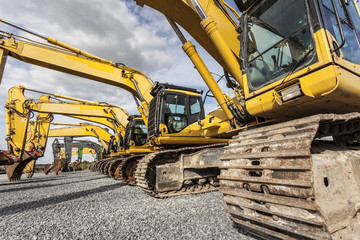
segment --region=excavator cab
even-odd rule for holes
[[[129,149],[132,146],[142,146],[146,144],[147,142],[147,128],[144,122],[140,116],[130,116],[128,119],[128,123],[126,127],[125,137],[124,146],[125,149]]]
[[[178,133],[191,124],[199,120],[204,118],[205,115],[202,106],[201,90],[186,88],[168,84],[163,84],[157,83],[155,87],[153,88],[151,93],[154,97],[151,101],[149,105],[148,132],[148,138],[149,138],[163,134],[167,134]]]
[[[293,118],[319,113],[343,113],[358,111],[359,87],[356,80],[359,76],[360,58],[360,23],[359,10],[355,1],[331,0],[303,1],[295,0],[259,0],[257,1],[236,1],[239,9],[243,10],[248,7],[241,17],[239,28],[242,47],[240,53],[242,68],[244,76],[244,93],[248,112],[253,116],[271,118],[278,118],[279,108],[282,108],[282,115]],[[296,108],[301,103],[301,112]],[[348,88],[352,89],[350,97]]]
[[[243,35],[247,48],[244,49],[246,69],[249,91],[253,92],[277,80],[284,78],[288,74],[294,71],[305,67],[309,65],[315,54],[314,47],[314,42],[309,24],[309,20],[306,9],[305,1],[291,0],[285,1],[260,1],[257,6],[250,9],[244,17],[245,21],[246,34]]]

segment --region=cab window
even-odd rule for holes
[[[186,96],[184,95],[167,94],[166,99],[165,110],[164,108],[165,116],[165,123],[168,129],[169,133],[175,133],[179,132],[187,126],[187,105]]]
[[[360,29],[359,23],[360,23],[359,15],[357,12],[356,7],[352,1],[348,1],[348,4],[345,5],[348,10],[350,16],[347,16],[346,12],[339,0],[335,0],[335,4],[338,11],[345,38],[345,42],[344,46],[339,50],[343,52],[342,53],[344,58],[349,61],[355,63],[360,64],[360,45],[359,41]],[[341,43],[341,37],[339,27],[336,19],[335,12],[332,5],[331,0],[323,0],[324,11],[324,15],[326,27],[329,31],[336,39],[336,47]],[[333,45],[333,48],[335,43],[329,43]]]
[[[191,115],[196,114],[198,114],[200,111],[201,110],[200,101],[198,97],[190,97],[190,113]]]

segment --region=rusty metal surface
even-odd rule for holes
[[[118,166],[122,163],[123,159],[124,158],[121,158],[114,160],[110,165],[108,169],[108,176],[112,178],[116,179],[117,171]]]
[[[360,200],[359,187],[355,180],[360,178],[353,175],[356,170],[352,165],[360,164],[360,154],[355,154],[341,161],[339,157],[333,157],[329,163],[330,156],[343,156],[348,150],[320,150],[321,154],[314,154],[314,138],[343,134],[353,134],[360,130],[360,113],[354,113],[341,115],[329,114],[318,115],[255,129],[243,131],[233,139],[225,149],[223,156],[220,177],[220,190],[224,195],[224,200],[227,205],[227,210],[231,215],[234,222],[242,226],[248,231],[268,239],[330,239],[335,232],[347,227],[351,223],[359,208]],[[344,204],[340,203],[336,207],[332,206],[336,201],[325,200],[330,196],[324,196],[324,181],[329,177],[339,178],[339,173],[347,176],[335,186],[332,195],[340,194]],[[350,165],[349,161],[357,156],[356,164]],[[350,192],[343,190],[345,186],[356,189]],[[337,216],[336,224],[332,219]],[[339,212],[345,212],[342,216]]]
[[[135,174],[135,173],[139,159],[140,159],[144,157],[144,155],[136,155],[125,158],[123,161],[122,161],[116,170],[117,172],[117,177],[114,179],[118,179],[121,180],[125,183],[129,185],[134,186],[136,185]]]
[[[97,166],[97,169],[96,170],[101,173],[102,173],[104,167],[108,162],[110,160],[103,160],[100,162],[99,163]]]
[[[81,171],[82,169],[80,165],[80,162],[76,161],[72,163],[71,166],[73,169],[73,171]]]
[[[46,175],[52,170],[53,166],[53,164],[46,164],[44,167],[44,174]]]
[[[5,165],[5,170],[9,181],[11,182],[20,181],[23,171],[28,163],[34,159],[28,156],[28,155],[24,153],[24,156],[27,156],[22,161],[14,163],[10,165]]]
[[[14,156],[12,157],[9,153],[8,155],[7,151],[1,151],[0,149],[0,165],[7,165],[13,163],[16,159],[16,157]]]
[[[105,175],[109,176],[109,168],[111,163],[115,161],[115,159],[114,161],[113,159],[108,161],[103,165],[103,169],[102,167],[101,172]]]
[[[65,158],[61,158],[61,159],[54,160],[52,171],[57,175],[58,175],[58,174],[61,170],[67,161]]]
[[[219,185],[217,177],[219,170],[217,163],[209,168],[209,162],[205,161],[207,150],[211,151],[212,148],[216,148],[223,149],[221,148],[227,144],[213,144],[211,145],[207,145],[195,147],[187,147],[179,149],[165,150],[149,154],[140,159],[135,172],[136,184],[143,190],[153,195],[153,196],[162,198],[187,194],[193,194],[217,190]],[[188,156],[193,160],[184,161],[184,157]],[[199,161],[200,157],[196,154],[202,155],[204,161]],[[189,178],[183,178],[187,174]],[[210,154],[209,158],[213,158]]]

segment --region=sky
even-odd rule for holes
[[[1,0],[0,17],[44,36],[51,36],[61,41],[105,59],[123,63],[128,66],[138,69],[155,81],[165,82],[208,91],[206,86],[188,58],[181,48],[181,44],[163,15],[148,7],[141,7],[129,0],[35,0],[29,1],[15,0],[9,1]],[[125,109],[131,114],[138,114],[136,106],[131,95],[122,89],[52,70],[24,63],[15,59],[8,57],[0,88],[0,105],[5,104],[8,89],[16,85],[22,85],[27,88],[52,93],[57,93],[73,97],[117,105]],[[224,72],[189,35],[185,34],[187,38],[193,42],[216,79]],[[5,108],[0,107],[0,150],[6,150],[5,131]],[[45,156],[39,159],[38,163],[52,163],[51,144],[53,140],[50,137]],[[0,30],[22,35],[30,36],[24,33],[0,23]],[[56,115],[53,121],[73,123],[80,121],[74,119]],[[215,101],[211,99],[205,103],[206,113],[217,108]],[[25,92],[27,98],[37,98],[41,95],[35,95],[30,92]],[[88,156],[84,158],[91,161],[92,157]],[[227,1],[232,5],[234,6],[233,1]],[[32,39],[41,40],[31,36]]]

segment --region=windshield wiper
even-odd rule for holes
[[[300,65],[301,64],[304,62],[309,55],[315,48],[316,47],[311,47],[304,55],[300,60],[296,62],[296,63],[292,69],[287,75],[284,79],[280,84],[280,85],[285,82],[285,81]]]

